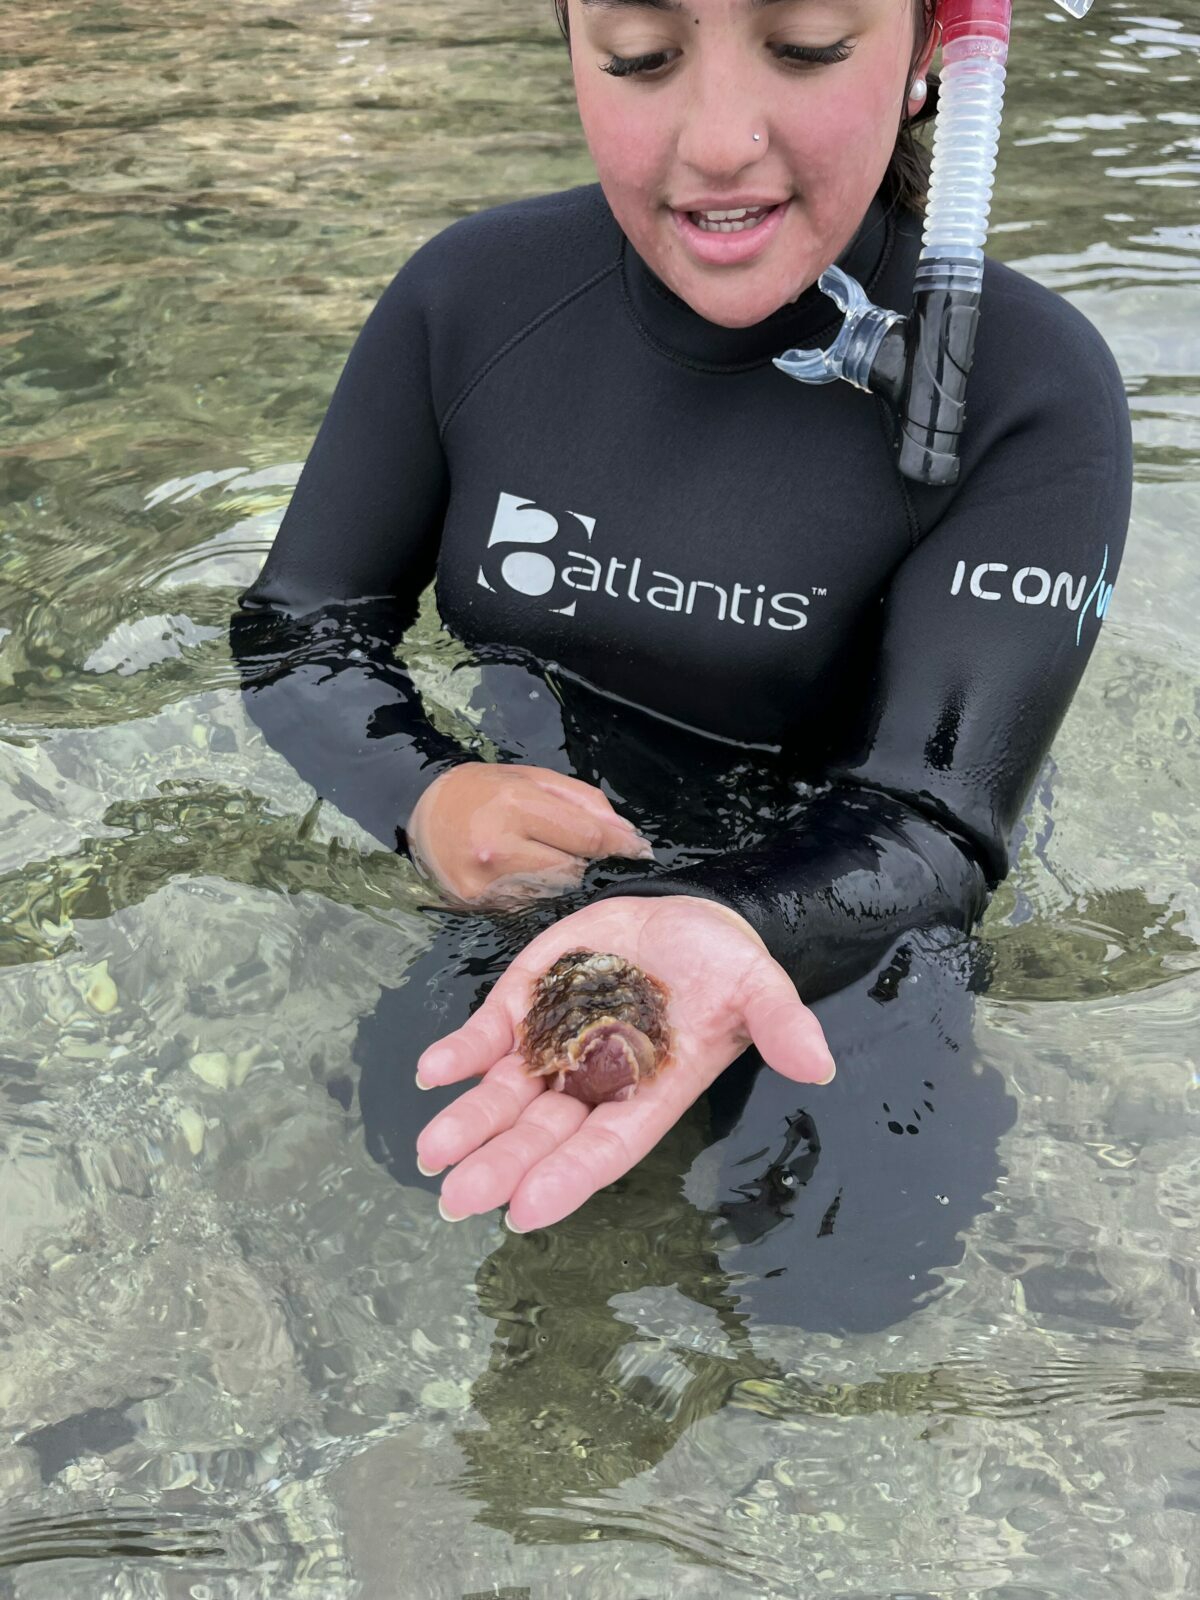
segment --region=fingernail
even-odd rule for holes
[[[836,1066],[831,1059],[829,1072],[827,1077],[817,1081],[819,1086],[824,1086],[832,1082],[836,1074]]]
[[[418,1156],[416,1159],[416,1165],[420,1173],[427,1177],[432,1177],[436,1176],[445,1170],[445,1165],[436,1169],[430,1169],[426,1167]]]
[[[504,1220],[506,1228],[515,1234],[524,1234],[527,1230],[516,1227],[512,1221],[510,1213],[506,1212]]]
[[[430,1047],[424,1051],[419,1059],[417,1071],[417,1080],[420,1087],[425,1088],[434,1087],[435,1085],[421,1082],[420,1075],[422,1068],[436,1075],[447,1068],[451,1062],[450,1052],[435,1045]]]
[[[431,1090],[436,1085],[428,1084],[422,1081],[419,1073],[417,1073],[414,1080],[417,1088],[423,1091]]]
[[[438,1209],[441,1216],[447,1223],[455,1223],[464,1220],[467,1214],[459,1215],[455,1215],[447,1210],[443,1200],[439,1198],[438,1205]]]

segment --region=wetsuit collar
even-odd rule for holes
[[[708,322],[663,284],[625,239],[623,246],[623,282],[629,310],[641,329],[667,353],[704,366],[735,367],[760,364],[788,348],[822,343],[820,335],[840,325],[841,317],[833,303],[813,285],[798,300],[751,327],[730,330]],[[857,233],[838,261],[844,270],[864,285],[869,293],[890,252],[893,229],[891,214],[877,197],[872,203]]]

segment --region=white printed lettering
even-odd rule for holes
[[[798,631],[807,625],[808,594],[788,592],[768,596],[766,584],[735,583],[731,587],[711,580],[688,580],[655,568],[651,576],[658,581],[643,594],[638,591],[644,558],[598,557],[589,551],[530,549],[570,538],[572,520],[591,542],[597,519],[576,512],[553,512],[528,499],[500,493],[488,540],[488,549],[502,547],[478,569],[477,584],[492,593],[502,588],[535,599],[550,598],[558,585],[585,594],[603,593],[614,599],[639,604],[644,599],[653,609],[723,622],[729,619],[741,626],[762,626],[765,608],[769,608],[768,626],[780,631]],[[573,617],[577,612],[577,600],[559,607],[556,596],[547,603],[554,615]],[[715,610],[697,602],[702,590],[715,596]],[[754,597],[753,619],[743,613],[743,603]],[[826,588],[813,584],[812,595],[825,596]]]
[[[696,594],[699,589],[713,589],[719,597],[718,604],[718,620],[724,620],[726,615],[727,596],[725,590],[718,585],[707,581],[693,580],[689,587],[687,602],[685,610],[687,615],[691,615],[694,607]]]
[[[569,550],[568,556],[581,565],[565,567],[562,573],[562,580],[569,587],[591,593],[598,589],[603,569],[600,560],[589,554]]]
[[[772,597],[771,604],[772,609],[785,616],[791,616],[794,620],[790,623],[781,623],[776,621],[774,617],[768,619],[769,626],[782,631],[797,631],[805,627],[808,619],[805,613],[783,603],[793,601],[806,608],[810,603],[808,597],[793,593],[781,593]]]
[[[655,578],[663,579],[675,588],[669,589],[664,585],[652,587],[648,590],[646,598],[649,604],[660,610],[678,612],[682,609],[683,599],[685,591],[682,581],[673,575],[665,572],[654,570],[652,574]],[[672,595],[674,600],[674,604],[664,604],[655,598],[659,594]]]
[[[973,571],[970,583],[971,593],[980,599],[991,600],[998,600],[1002,597],[999,590],[985,590],[982,586],[982,579],[992,572],[1006,572],[1008,568],[1006,563],[981,563]]]
[[[620,561],[615,558],[610,559],[605,584],[605,591],[611,598],[620,598],[617,591],[613,586],[615,577],[618,572],[625,570],[628,564]]]
[[[1057,607],[1061,598],[1065,595],[1067,607],[1072,611],[1076,611],[1081,603],[1086,582],[1086,576],[1081,576],[1076,587],[1072,591],[1072,575],[1062,571],[1055,580],[1051,600],[1051,607]]]
[[[1012,586],[1014,598],[1020,603],[1039,605],[1044,603],[1050,592],[1052,580],[1049,573],[1040,567],[1026,566],[1018,571],[1014,577]],[[1026,593],[1026,581],[1031,578],[1040,586],[1039,591],[1035,594]]]
[[[1042,606],[1048,602],[1052,610],[1063,604],[1067,610],[1079,613],[1075,634],[1077,644],[1081,643],[1084,619],[1095,600],[1095,613],[1098,620],[1104,620],[1111,598],[1114,585],[1105,582],[1110,551],[1106,545],[1099,575],[1083,599],[1089,581],[1086,575],[1076,576],[1066,570],[1054,576],[1042,566],[1027,565],[1018,569],[1012,577],[1010,585],[1012,597],[1019,605]],[[980,562],[971,571],[969,587],[971,595],[988,602],[1003,598],[1001,590],[985,586],[985,580],[992,574],[1009,573],[1008,563]],[[950,586],[950,594],[955,597],[961,592],[967,569],[965,560],[958,560]]]

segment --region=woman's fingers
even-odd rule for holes
[[[548,769],[532,769],[531,780],[536,786],[551,794],[557,795],[571,802],[603,822],[609,822],[627,830],[638,839],[642,837],[632,823],[621,817],[601,790],[597,787],[580,780],[554,773]]]
[[[571,1096],[536,1088],[535,1097],[512,1125],[495,1135],[486,1145],[465,1156],[443,1183],[441,1197],[444,1214],[456,1219],[492,1210],[507,1203],[527,1174],[574,1135],[588,1116],[589,1108]]]
[[[416,1072],[418,1087],[429,1088],[450,1085],[468,1077],[480,1075],[492,1068],[514,1049],[514,1031],[500,990],[506,979],[501,978],[493,988],[484,1004],[458,1029],[427,1048],[418,1059]]]
[[[522,831],[527,838],[576,857],[599,859],[609,856],[647,857],[652,854],[648,842],[615,816],[606,819],[561,798],[540,797],[525,808],[521,821]]]
[[[563,778],[549,770],[469,761],[438,776],[419,798],[406,827],[412,858],[450,895],[466,903],[487,904],[497,879],[518,880],[505,886],[503,897],[518,900],[563,890],[578,883],[587,860],[612,855],[648,856],[650,848],[633,827],[619,818],[601,791],[581,781]]]
[[[515,1231],[524,1232],[553,1225],[580,1207],[594,1194],[620,1178],[649,1153],[678,1118],[684,1107],[664,1098],[645,1098],[595,1107],[575,1133],[528,1172],[512,1194],[507,1218]],[[543,1098],[567,1098],[547,1095]]]
[[[463,1094],[428,1123],[417,1139],[417,1157],[426,1172],[435,1173],[460,1162],[516,1123],[518,1119],[545,1091],[544,1081],[527,1074],[520,1058],[514,1053],[493,1066],[479,1085]]]
[[[756,1048],[770,1067],[795,1082],[824,1084],[832,1079],[836,1069],[819,1022],[813,1013],[800,999],[785,972],[772,961],[756,965],[752,988],[743,1006],[745,1025]]]

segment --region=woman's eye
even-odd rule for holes
[[[842,40],[830,46],[820,47],[791,44],[772,46],[772,53],[780,60],[802,68],[830,65],[846,60],[854,49],[850,40]],[[634,76],[653,78],[659,76],[681,52],[671,49],[629,57],[614,55],[600,69],[613,76],[620,78]]]
[[[854,47],[851,41],[844,39],[826,47],[818,47],[787,44],[771,47],[778,59],[802,66],[821,66],[833,64],[846,60],[852,52]]]
[[[615,77],[638,76],[653,77],[679,53],[673,50],[665,50],[643,55],[623,58],[614,54],[600,69]]]

